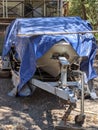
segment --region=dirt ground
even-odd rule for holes
[[[13,87],[11,79],[9,79],[1,78],[0,81],[0,130],[56,130],[56,128],[54,127],[61,125],[62,123],[63,122],[63,126],[72,126],[74,123],[74,118],[76,115],[80,113],[80,100],[77,101],[77,106],[71,113],[66,123],[66,125],[62,120],[62,116],[63,117],[65,112],[68,107],[69,106],[65,103],[59,98],[51,94],[40,89],[36,89],[35,93],[30,97],[24,97],[26,98],[20,97],[9,97],[8,94]],[[82,128],[84,128],[87,130],[89,127],[89,130],[98,130],[98,100],[95,100],[85,99],[85,114],[86,116],[85,121]],[[94,81],[94,85],[96,89],[97,95],[98,93],[98,79],[97,77]],[[96,63],[95,67],[97,68],[97,63],[98,61],[96,61]]]

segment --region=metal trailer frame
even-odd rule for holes
[[[59,97],[65,100],[70,102],[70,105],[68,109],[69,109],[69,113],[70,115],[71,110],[76,107],[77,98],[76,95],[76,90],[81,91],[81,103],[80,101],[81,109],[80,107],[81,111],[80,114],[75,117],[75,123],[81,126],[82,126],[82,125],[84,122],[85,117],[84,112],[84,73],[80,71],[73,71],[73,72],[78,74],[79,77],[80,75],[81,82],[77,81],[67,81],[67,67],[71,65],[70,64],[65,57],[59,57],[59,61],[61,65],[61,77],[59,82],[44,82],[37,79],[32,78],[30,81],[31,84],[42,89]],[[65,122],[66,120],[67,117],[68,118],[69,115],[64,114],[66,115],[64,115],[66,118],[65,117]],[[73,86],[72,87],[70,90],[69,86]]]
[[[81,109],[80,107],[81,111],[80,114],[75,117],[75,123],[81,126],[84,122],[85,117],[84,112],[84,73],[79,70],[78,71],[74,71],[72,72],[77,73],[81,80],[82,81],[67,81],[67,69],[70,65],[70,64],[66,58],[64,57],[59,57],[59,61],[61,65],[61,76],[59,81],[45,82],[35,78],[32,78],[29,82],[31,86],[29,87],[33,90],[35,90],[35,87],[41,88],[42,89],[59,97],[62,99],[63,99],[69,102],[69,104],[70,104],[68,109],[69,113],[69,114],[65,115],[67,114],[64,115],[65,119],[65,122],[68,117],[72,109],[76,107],[77,98],[76,93],[76,92],[80,90],[81,92],[81,100],[80,105],[81,103]],[[15,87],[11,92],[11,93],[9,94],[14,95],[17,93],[17,88],[19,77],[13,70],[12,72],[12,78],[13,84]]]

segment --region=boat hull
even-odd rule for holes
[[[74,63],[78,57],[78,55],[69,43],[66,43],[65,41],[61,41],[59,42],[52,47],[49,51],[44,54],[46,55],[44,55],[40,58],[37,60],[37,67],[41,67],[40,68],[54,77],[57,77],[60,73],[61,67],[58,57],[65,57],[68,61],[70,64]]]

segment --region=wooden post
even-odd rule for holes
[[[8,18],[8,1],[6,0],[6,18]]]
[[[46,15],[46,0],[44,0],[44,18]]]
[[[5,7],[4,0],[2,1],[3,11],[3,18],[5,18]]]

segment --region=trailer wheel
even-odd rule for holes
[[[10,78],[11,76],[11,71],[9,70],[4,70],[0,69],[0,78]]]
[[[78,115],[75,117],[75,124],[79,126],[82,126],[84,122],[85,118],[85,115],[80,115],[82,114]]]

